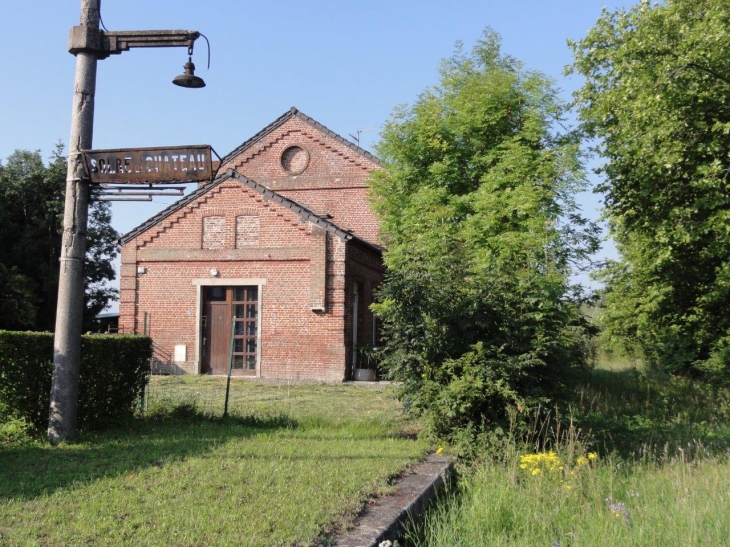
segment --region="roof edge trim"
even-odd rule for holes
[[[223,157],[220,165],[224,165],[282,125],[294,116],[307,123],[329,137],[378,165],[383,166],[381,160],[371,153],[343,137],[300,111],[295,107],[291,107],[291,109]]]
[[[210,183],[202,186],[163,210],[129,232],[121,236],[118,241],[120,245],[124,245],[133,239],[164,220],[179,210],[193,202],[226,180],[234,179],[262,195],[266,201],[275,201],[298,215],[301,221],[310,222],[321,227],[344,241],[351,241],[381,254],[384,249],[355,235],[350,231],[344,229],[327,219],[315,213],[306,207],[273,191],[261,184],[249,179],[230,167],[224,174],[220,175]]]

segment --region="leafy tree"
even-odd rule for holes
[[[93,201],[90,205],[89,212],[86,260],[84,272],[85,277],[84,314],[85,331],[92,327],[90,321],[108,306],[109,302],[117,299],[118,291],[108,285],[107,281],[115,279],[115,273],[112,261],[117,255],[117,242],[120,235],[111,225],[111,208],[109,202]]]
[[[3,314],[3,322],[8,329],[23,328],[41,330],[51,330],[55,316],[55,293],[57,285],[61,222],[63,203],[63,183],[57,180],[56,172],[61,170],[54,163],[59,161],[55,155],[49,167],[45,166],[39,152],[15,151],[0,169],[0,262],[8,272],[12,272],[16,280],[24,286],[25,293],[34,295],[27,301],[17,300],[16,311],[10,315]],[[2,287],[3,292],[11,287]],[[61,181],[66,177],[61,173]]]
[[[520,62],[500,52],[499,36],[488,28],[470,55],[458,43],[454,56],[442,62],[440,84],[423,92],[413,105],[396,109],[384,130],[377,151],[387,167],[372,176],[374,206],[381,217],[387,275],[374,309],[384,322],[383,364],[392,378],[403,382],[402,396],[413,411],[425,413],[431,433],[444,438],[467,438],[507,421],[508,408],[537,404],[558,395],[570,372],[587,364],[585,336],[588,327],[578,309],[579,291],[569,283],[571,265],[581,263],[597,248],[596,227],[580,217],[571,196],[585,184],[577,134],[560,129],[565,107],[551,81],[538,72],[526,70]]]
[[[58,144],[47,167],[38,152],[19,150],[9,156],[4,165],[0,163],[0,329],[53,330],[55,319],[64,199],[66,160],[62,154],[63,146]],[[95,202],[90,208],[87,242],[88,249],[85,269],[86,285],[84,319],[87,324],[116,296],[116,290],[107,286],[107,281],[115,278],[112,261],[116,254],[117,233],[111,226],[111,216],[109,203]]]
[[[18,272],[17,267],[8,268],[0,262],[0,330],[10,330],[29,329],[34,326],[37,313],[36,309],[37,299],[32,281],[27,277]]]
[[[730,356],[730,203],[730,4],[725,0],[668,0],[660,5],[644,2],[629,9],[603,13],[585,39],[571,44],[576,59],[569,71],[581,73],[587,80],[576,95],[583,130],[597,142],[595,149],[605,161],[600,170],[606,181],[597,189],[605,193],[605,213],[622,259],[610,263],[602,275],[606,283],[605,307],[602,318],[608,340],[635,351],[654,365],[675,372],[726,374]]]

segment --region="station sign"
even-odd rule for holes
[[[204,182],[214,180],[219,162],[213,162],[212,155],[215,153],[210,145],[194,145],[192,146],[164,147],[129,149],[110,149],[88,150],[83,152],[88,175],[92,183],[134,184],[179,183]]]

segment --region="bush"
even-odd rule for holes
[[[532,409],[557,402],[570,392],[570,387],[590,365],[590,350],[586,335],[590,330],[577,307],[568,301],[538,299],[536,287],[501,282],[491,275],[491,286],[479,291],[473,288],[474,284],[486,285],[475,276],[458,286],[452,286],[447,299],[443,296],[447,283],[441,279],[436,284],[414,276],[399,276],[390,271],[387,284],[381,289],[382,302],[374,306],[384,323],[383,337],[385,341],[384,364],[391,378],[401,382],[400,394],[410,410],[423,417],[424,434],[458,445],[462,453],[478,436],[509,427],[516,409]]]
[[[18,446],[33,443],[33,427],[26,421],[13,415],[8,409],[6,404],[0,399],[0,448],[4,446]]]
[[[78,425],[85,428],[98,428],[111,423],[118,423],[132,416],[134,412],[134,406],[146,383],[151,355],[151,338],[142,336],[116,335],[84,335],[82,340],[79,388]],[[46,333],[0,331],[0,400],[12,414],[40,428],[47,427],[53,366],[53,334]]]

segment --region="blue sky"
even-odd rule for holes
[[[469,49],[488,25],[503,37],[503,51],[555,79],[567,100],[581,82],[578,77],[564,78],[563,69],[573,59],[565,41],[584,37],[605,6],[610,10],[635,3],[588,0],[483,0],[422,1],[274,0],[267,2],[210,0],[206,1],[102,0],[102,18],[108,30],[187,29],[202,31],[211,42],[211,67],[206,71],[206,49],[204,39],[197,40],[193,60],[208,86],[198,91],[179,88],[170,83],[187,59],[185,49],[136,49],[99,62],[94,131],[94,148],[110,148],[210,144],[222,156],[293,106],[345,137],[362,129],[361,146],[371,150],[394,105],[413,102],[421,91],[437,82],[439,60],[449,56],[460,39]],[[75,60],[67,51],[68,30],[79,20],[79,1],[38,0],[34,2],[5,2],[1,10],[4,29],[0,36],[0,64],[6,80],[0,91],[0,159],[17,149],[39,149],[48,158],[57,140],[68,141]],[[127,232],[175,200],[157,197],[152,203],[114,203],[113,224],[118,231]],[[588,193],[579,197],[586,213],[597,217],[598,197]]]

